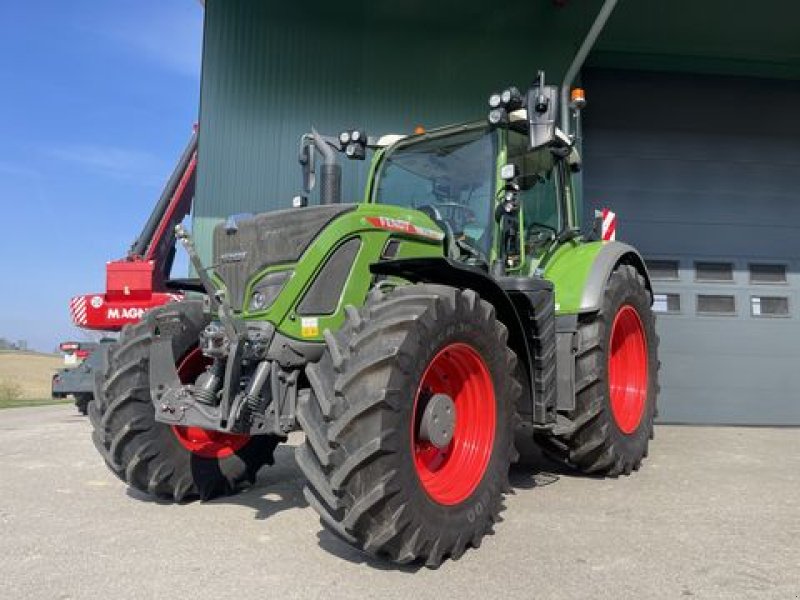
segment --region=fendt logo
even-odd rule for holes
[[[381,217],[367,217],[366,220],[369,224],[375,227],[386,230],[399,232],[422,237],[438,241],[441,241],[444,237],[443,233],[428,228],[417,226],[405,220],[380,216]]]
[[[132,307],[130,308],[108,308],[106,316],[108,320],[112,320],[133,319],[137,320],[141,319],[146,309],[140,308]]]

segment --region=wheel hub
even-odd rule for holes
[[[411,452],[418,478],[429,497],[439,504],[450,506],[463,502],[475,491],[487,470],[493,450],[496,422],[496,401],[492,377],[486,364],[476,349],[467,343],[456,342],[445,346],[430,361],[422,376],[416,395],[412,417]]]
[[[420,422],[419,439],[430,443],[437,448],[442,449],[446,448],[452,440],[456,424],[456,409],[454,401],[449,395],[442,393],[437,393],[430,398],[424,411]]]
[[[646,336],[642,322],[635,308],[630,305],[624,305],[620,309],[614,319],[611,330],[608,364],[608,372],[610,403],[615,422],[622,432],[629,435],[636,431],[643,417],[647,399],[648,377],[648,356]]]

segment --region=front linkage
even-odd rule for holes
[[[283,336],[267,321],[244,320],[235,316],[223,292],[215,287],[200,259],[189,234],[179,224],[176,228],[177,237],[184,246],[209,298],[209,321],[199,335],[199,348],[208,366],[193,382],[181,381],[178,371],[178,357],[174,356],[172,339],[182,326],[181,320],[170,312],[155,315],[158,333],[150,347],[150,392],[157,420],[168,425],[199,428],[233,434],[252,435],[284,435],[295,427],[299,369],[310,360],[318,359],[321,352],[319,345],[298,343]],[[210,320],[213,313],[218,320]]]

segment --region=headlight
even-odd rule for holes
[[[265,310],[271,306],[281,291],[284,285],[290,278],[293,272],[288,270],[267,274],[256,283],[251,294],[249,304],[249,312],[255,312]]]
[[[508,123],[508,116],[507,111],[503,108],[497,108],[490,111],[488,117],[489,123],[493,126],[503,125]]]

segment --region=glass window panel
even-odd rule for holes
[[[724,282],[733,281],[733,267],[732,263],[720,262],[695,262],[696,276],[696,281]]]
[[[779,296],[751,296],[751,313],[753,317],[789,316],[789,302],[787,297]]]
[[[679,262],[675,260],[649,259],[646,262],[651,278],[658,280],[675,280],[679,279]]]
[[[543,251],[546,242],[560,230],[561,215],[559,194],[560,184],[554,157],[549,148],[530,151],[528,147],[529,137],[509,129],[508,137],[507,162],[517,166],[519,173],[517,181],[520,186],[519,199],[521,204],[525,241],[527,252],[534,255]]]
[[[750,264],[750,281],[753,283],[778,284],[787,282],[786,266],[779,264]]]
[[[709,314],[724,314],[728,315],[735,314],[735,297],[731,295],[721,295],[701,294],[697,296],[697,312]]]
[[[680,295],[675,293],[655,293],[653,300],[653,311],[660,313],[675,313],[680,312],[681,306],[680,299]]]

